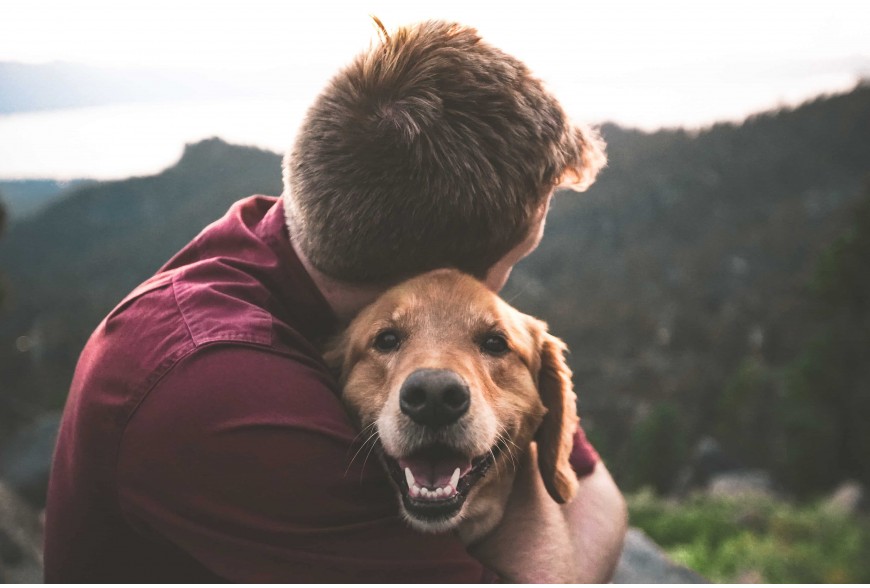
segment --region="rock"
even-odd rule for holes
[[[41,509],[45,504],[47,485],[51,462],[60,421],[60,413],[52,412],[40,416],[34,422],[18,431],[4,446],[0,458],[0,478],[20,496],[27,500],[33,507]]]
[[[617,566],[613,580],[613,584],[659,584],[663,583],[678,584],[710,583],[705,579],[695,572],[670,560],[663,550],[642,531],[632,527],[627,534],[623,551]]]
[[[0,479],[0,580],[10,583],[41,583],[43,578],[42,565],[42,553],[43,531],[38,514],[6,484]]]
[[[728,498],[761,497],[775,497],[774,485],[769,472],[756,469],[747,469],[726,453],[714,438],[707,436],[702,438],[695,447],[691,459],[678,475],[673,491],[675,495],[683,497],[700,490],[711,496]]]
[[[859,482],[853,481],[847,481],[840,484],[828,498],[826,498],[823,504],[823,508],[830,512],[852,515],[857,513],[866,506],[866,494],[864,488]]]
[[[693,490],[707,487],[712,479],[719,475],[740,469],[740,464],[725,452],[714,438],[706,436],[699,440],[693,451],[690,461],[680,472],[677,476],[677,480],[673,490],[676,495],[683,496],[690,494]]]
[[[719,474],[711,478],[707,488],[707,494],[714,497],[731,498],[748,498],[752,497],[775,498],[771,476],[768,472],[761,470],[737,470]]]
[[[736,581],[737,584],[761,584],[766,583],[764,578],[762,574],[757,570],[747,570],[740,573]]]

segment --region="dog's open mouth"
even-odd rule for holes
[[[441,445],[434,445],[419,450],[408,456],[401,458],[394,458],[382,452],[389,471],[401,492],[403,503],[408,514],[418,519],[435,522],[447,520],[458,513],[473,486],[484,477],[493,464],[501,449],[500,445],[494,446],[490,451],[479,457],[470,458],[449,447]]]

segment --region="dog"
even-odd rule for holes
[[[411,526],[427,533],[454,530],[469,544],[492,530],[501,519],[515,475],[515,466],[534,441],[537,445],[538,466],[549,495],[560,504],[571,500],[579,484],[568,460],[579,419],[563,342],[548,333],[546,324],[511,307],[475,278],[453,269],[431,271],[393,287],[360,312],[345,331],[331,344],[323,356],[339,376],[343,401],[362,432],[373,443],[398,493],[401,513]]]

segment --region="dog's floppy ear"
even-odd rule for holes
[[[349,344],[349,339],[346,331],[328,341],[322,348],[322,356],[324,361],[335,379],[343,384],[344,370],[344,366],[347,360],[347,352]]]
[[[547,491],[556,502],[562,504],[571,500],[578,487],[577,479],[569,460],[572,451],[574,434],[579,422],[576,405],[576,396],[573,390],[570,370],[564,358],[566,346],[561,340],[542,330],[540,334],[540,367],[538,377],[538,388],[543,403],[547,410],[536,436],[538,448],[538,465]]]

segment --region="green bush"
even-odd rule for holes
[[[652,485],[657,492],[665,493],[671,491],[673,483],[682,464],[686,463],[687,458],[688,438],[683,416],[678,406],[667,401],[654,406],[648,415],[639,422],[631,431],[628,443],[624,482],[629,489],[636,489],[646,484]]]
[[[732,582],[749,579],[771,583],[847,583],[870,582],[870,521],[830,510],[817,504],[795,505],[761,497],[743,497],[736,499],[712,498],[699,495],[680,502],[658,498],[648,490],[628,497],[632,525],[639,527],[664,548],[674,560],[717,582]]]

